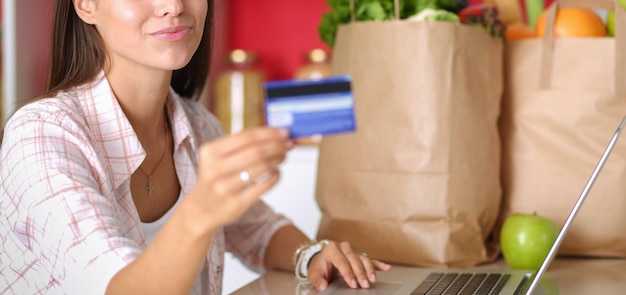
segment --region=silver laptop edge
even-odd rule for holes
[[[537,272],[534,276],[528,289],[525,294],[530,295],[532,294],[539,284],[540,279],[547,270],[548,267],[557,254],[559,248],[564,239],[566,234],[569,229],[572,222],[586,198],[600,172],[612,151],[626,123],[626,115],[622,120],[597,164],[593,172],[570,213],[560,231],[546,258]]]
[[[613,149],[626,123],[626,115],[622,120],[603,153],[596,166],[559,232],[548,253],[537,271],[506,268],[491,268],[487,265],[478,266],[469,268],[446,268],[438,269],[396,265],[390,272],[381,272],[377,283],[371,289],[359,290],[350,289],[342,280],[336,280],[325,290],[317,294],[339,294],[344,295],[367,294],[375,295],[402,294],[410,294],[429,275],[433,273],[505,273],[511,275],[499,294],[517,294],[534,295],[545,294],[543,289],[539,287],[541,279],[556,256],[559,248],[574,219],[581,207]]]

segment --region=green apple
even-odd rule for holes
[[[547,255],[558,234],[558,230],[554,222],[546,218],[536,214],[514,213],[507,217],[501,229],[500,236],[500,243],[503,256],[505,261],[511,268],[518,269],[538,270]]]
[[[614,37],[615,35],[615,11],[613,10],[609,10],[606,17],[606,24],[608,35]],[[626,9],[626,0],[617,0],[617,2],[621,8]]]
[[[615,35],[615,11],[613,10],[611,10],[607,12],[606,23],[607,31],[609,36],[614,37]]]

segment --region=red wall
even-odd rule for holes
[[[314,48],[327,48],[318,36],[317,29],[323,12],[327,11],[326,0],[230,0],[229,4],[228,31],[228,49],[240,48],[255,51],[259,58],[259,65],[270,80],[291,78],[296,68],[303,63],[305,53]]]
[[[317,30],[322,14],[330,9],[326,5],[327,0],[223,0],[228,2],[227,41],[227,49],[241,48],[255,51],[259,56],[260,67],[264,70],[269,79],[280,79],[291,78],[296,68],[303,63],[305,53],[314,48],[323,48],[328,50],[327,46],[319,39]],[[484,0],[469,0],[470,3],[480,3]],[[554,0],[544,0],[547,6]]]

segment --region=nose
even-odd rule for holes
[[[158,16],[176,16],[181,14],[182,13],[184,9],[183,0],[157,0],[158,4],[157,5],[157,12],[156,12]]]

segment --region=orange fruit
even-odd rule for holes
[[[600,37],[608,35],[602,18],[592,10],[584,8],[569,7],[571,8],[561,8],[557,13],[554,29],[554,37]],[[546,11],[543,11],[536,23],[536,35],[541,38],[545,33]]]
[[[506,41],[511,41],[532,38],[536,37],[535,31],[529,26],[523,23],[513,23],[506,25],[505,36],[504,36]]]

